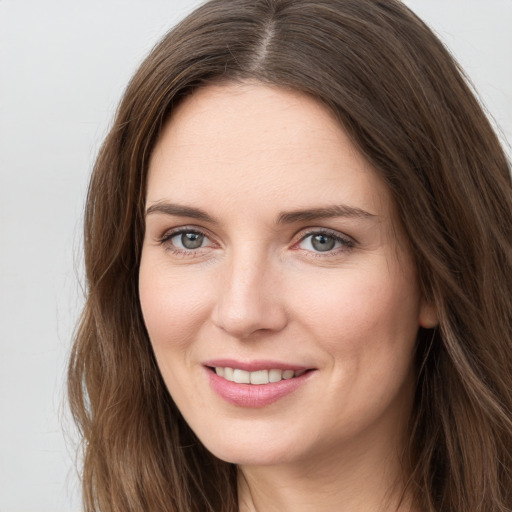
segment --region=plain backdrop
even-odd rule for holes
[[[107,130],[121,92],[140,61],[166,30],[200,2],[189,0],[91,0],[87,2],[67,0],[0,0],[0,461],[0,512],[79,512],[79,484],[75,467],[75,432],[66,409],[64,387],[65,366],[73,330],[82,302],[81,226],[84,195],[95,154]],[[512,0],[407,0],[409,5],[434,28],[466,69],[503,138],[512,139]]]

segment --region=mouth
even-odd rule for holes
[[[204,366],[209,378],[210,385],[214,392],[226,401],[235,406],[246,408],[258,408],[265,407],[295,392],[309,382],[316,369],[269,361],[255,361],[247,363],[225,359],[207,362]]]
[[[284,370],[275,368],[250,371],[238,368],[234,368],[227,366],[216,366],[208,368],[227,381],[239,384],[266,385],[264,384],[274,383],[299,377],[305,374],[309,370],[303,369],[298,370],[286,369]]]

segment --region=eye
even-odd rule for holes
[[[190,250],[195,249],[202,247],[205,240],[205,236],[203,234],[195,232],[186,232],[176,235],[171,238],[171,242],[176,246],[181,248],[190,249]]]
[[[203,232],[187,229],[183,229],[179,231],[174,231],[165,235],[161,240],[161,243],[170,245],[172,249],[185,252],[195,250],[213,245],[209,238]]]
[[[298,248],[305,250],[321,253],[322,252],[326,252],[335,251],[336,249],[345,248],[347,249],[355,246],[352,240],[330,232],[316,232],[308,234],[302,238],[298,245]]]

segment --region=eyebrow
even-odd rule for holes
[[[193,207],[163,202],[158,202],[147,208],[145,215],[156,213],[159,213],[174,216],[188,217],[211,223],[217,223],[217,221],[210,215],[203,210]]]
[[[359,208],[346,205],[333,205],[331,206],[285,212],[281,212],[277,217],[276,224],[290,224],[298,222],[306,222],[321,219],[338,217],[368,219],[377,216]],[[203,210],[199,208],[164,202],[158,202],[148,207],[145,213],[146,216],[154,213],[158,213],[173,216],[189,217],[214,224],[218,223],[216,219]]]
[[[298,222],[305,222],[320,219],[339,217],[366,219],[375,217],[377,216],[359,208],[346,205],[332,205],[332,206],[309,209],[299,210],[288,212],[283,212],[278,215],[277,220],[277,224],[286,224]]]

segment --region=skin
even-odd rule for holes
[[[146,203],[146,230],[139,276],[141,308],[159,367],[171,395],[192,429],[210,451],[220,458],[239,465],[240,511],[371,511],[396,510],[403,489],[400,456],[404,448],[406,424],[410,414],[415,379],[413,357],[418,326],[431,327],[436,323],[435,310],[422,299],[415,268],[387,186],[359,153],[333,116],[321,104],[303,94],[253,83],[207,86],[186,99],[172,114],[151,156]],[[227,357],[238,361],[273,360],[311,368],[305,383],[292,393],[263,408],[234,406],[212,391],[204,361]],[[197,250],[182,246],[182,232],[205,234]],[[321,231],[334,248],[320,251],[311,236]],[[321,216],[317,210],[341,206],[336,216]],[[179,210],[184,206],[202,210],[207,216]],[[282,213],[316,209],[310,216]],[[400,510],[414,510],[405,497]]]

